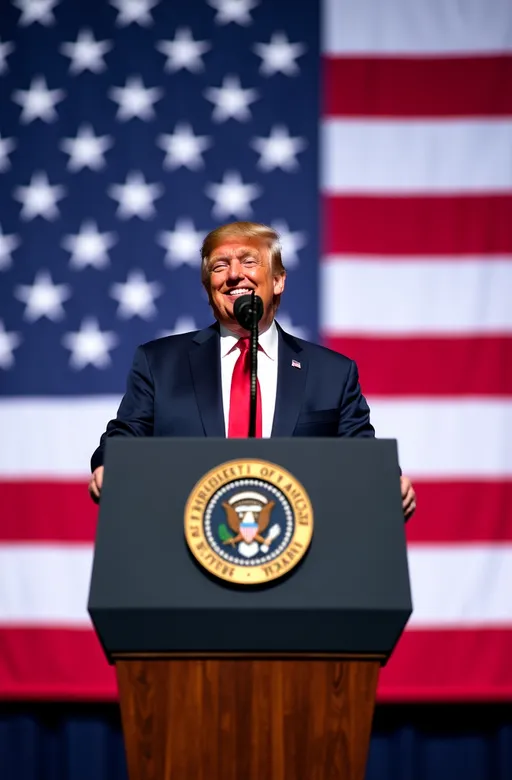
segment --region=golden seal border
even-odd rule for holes
[[[196,482],[185,505],[184,518],[185,538],[190,551],[199,564],[212,575],[225,581],[239,585],[260,585],[281,578],[294,568],[302,560],[310,545],[313,533],[314,520],[312,504],[302,483],[287,470],[275,463],[258,459],[237,459],[222,463],[211,469]],[[268,562],[252,566],[242,566],[225,561],[211,547],[204,530],[204,515],[211,498],[221,488],[241,479],[255,479],[260,480],[280,490],[290,504],[294,518],[294,532],[287,547],[279,556]]]

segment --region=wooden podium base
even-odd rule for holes
[[[239,657],[217,658],[175,658],[117,659],[116,666],[129,776],[130,780],[364,780],[380,663],[378,659],[333,660],[329,658],[273,659]]]

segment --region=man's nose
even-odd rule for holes
[[[229,278],[235,280],[241,277],[242,267],[240,261],[237,259],[233,259],[229,266]]]

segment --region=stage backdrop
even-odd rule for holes
[[[416,484],[420,509],[407,528],[415,613],[380,683],[380,701],[512,699],[512,57],[512,6],[508,0],[453,2],[445,0],[236,0],[92,0],[79,4],[69,0],[2,2],[0,33],[0,697],[115,699],[114,676],[104,660],[85,611],[97,511],[87,497],[89,458],[108,419],[115,413],[136,345],[149,339],[205,325],[212,319],[199,280],[199,247],[206,230],[236,218],[265,221],[280,230],[288,281],[279,320],[285,329],[331,346],[357,360],[378,436],[398,438],[402,469]]]

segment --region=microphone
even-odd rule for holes
[[[250,399],[249,430],[248,434],[249,438],[254,438],[256,433],[257,391],[257,363],[258,341],[258,323],[263,315],[263,303],[260,297],[253,292],[251,294],[243,295],[237,298],[234,305],[234,315],[240,325],[246,330],[250,331]]]
[[[234,303],[234,315],[240,325],[246,330],[250,331],[252,327],[253,319],[255,315],[257,324],[263,315],[263,304],[261,298],[253,293],[239,296]]]

